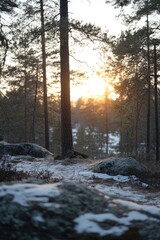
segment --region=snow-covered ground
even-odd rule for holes
[[[158,191],[152,191],[148,185],[141,182],[137,177],[133,176],[128,177],[119,175],[117,176],[112,176],[105,174],[97,173],[93,173],[91,169],[92,165],[96,162],[87,160],[76,160],[71,162],[57,160],[55,161],[39,160],[35,162],[27,161],[11,162],[16,167],[16,171],[32,172],[32,176],[36,177],[38,173],[47,173],[49,177],[50,183],[44,183],[28,179],[20,181],[15,184],[0,184],[0,197],[10,194],[13,196],[12,201],[26,207],[33,202],[41,205],[47,208],[51,206],[57,209],[61,208],[60,202],[50,202],[48,198],[55,196],[60,196],[60,191],[59,184],[63,182],[73,182],[79,184],[86,184],[89,188],[94,189],[104,194],[107,200],[112,199],[108,196],[114,196],[112,204],[120,204],[120,206],[125,206],[131,209],[120,216],[118,216],[112,212],[105,211],[102,213],[87,212],[79,215],[73,220],[75,224],[74,230],[79,234],[84,233],[91,233],[106,237],[111,235],[116,236],[120,236],[127,232],[133,221],[154,221],[155,223],[159,222],[160,210],[160,200]],[[35,216],[33,216],[33,220],[38,222],[39,224],[45,222],[43,214],[39,213]],[[113,221],[116,223],[114,226],[110,225],[110,228],[103,228],[101,224],[106,221]],[[157,236],[155,239],[159,240],[159,232]],[[9,161],[14,160],[11,157]],[[152,237],[146,239],[154,239]],[[157,231],[156,227],[154,231]],[[150,213],[152,217],[151,219]]]
[[[93,163],[86,161],[85,163],[84,161],[75,163],[66,164],[62,161],[44,161],[40,160],[42,161],[32,162],[26,161],[15,163],[17,171],[23,170],[24,171],[31,172],[35,173],[48,171],[53,182],[70,182],[81,183],[86,185],[93,189],[95,189],[103,193],[107,196],[107,195],[111,195],[126,200],[130,200],[136,203],[139,203],[147,205],[152,205],[160,208],[160,201],[159,192],[152,191],[148,188],[147,184],[140,182],[137,177],[133,176],[128,177],[119,175],[117,176],[111,176],[106,174],[94,173],[90,170]]]

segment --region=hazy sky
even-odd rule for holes
[[[105,0],[69,0],[69,17],[79,20],[83,20],[85,24],[86,23],[91,23],[101,27],[104,32],[109,32],[110,35],[117,35],[121,33],[122,27],[121,20],[116,17],[120,11],[114,9],[111,5],[105,4]],[[88,62],[88,67],[84,64],[80,64],[80,68],[87,73],[88,77],[87,81],[81,85],[76,86],[71,84],[71,97],[74,101],[79,97],[99,97],[104,95],[105,88],[106,84],[102,78],[96,75],[96,71],[99,65],[99,56],[98,49],[94,52],[90,43],[87,48],[82,49],[78,54],[77,59]],[[71,58],[70,64],[72,69],[80,63],[75,61]],[[111,88],[108,84],[108,87],[112,93]]]
[[[116,14],[117,16],[119,10],[115,10],[111,5],[107,4],[105,4],[105,0],[70,0],[69,5],[69,11],[70,17],[72,17],[79,20],[83,20],[84,22],[88,22],[98,25],[96,26],[101,26],[103,30],[107,31],[108,30],[110,35],[116,35],[121,32],[122,26],[120,21],[121,20],[116,18]]]

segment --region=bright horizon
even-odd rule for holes
[[[84,99],[88,98],[92,98],[100,100],[104,100],[105,96],[106,98],[106,92],[108,96],[107,97],[114,100],[117,98],[117,94],[115,93],[112,85],[108,82],[98,76],[92,75],[82,84],[77,86],[73,84],[71,84],[71,101],[75,102],[76,101],[80,98],[84,98]]]
[[[91,75],[90,78],[85,81],[86,82],[82,84],[77,86],[75,85],[71,85],[71,100],[74,101],[75,101],[82,97],[83,98],[102,98],[104,96],[105,92],[105,82],[101,79],[95,78],[95,76],[94,76],[93,80]]]

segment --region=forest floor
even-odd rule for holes
[[[96,190],[106,195],[112,195],[112,196],[126,200],[132,201],[139,204],[150,205],[160,208],[160,186],[159,181],[154,184],[154,180],[156,181],[156,179],[144,179],[144,181],[140,179],[135,176],[124,176],[120,175],[116,176],[112,176],[105,174],[92,172],[92,166],[96,162],[93,160],[89,160],[75,159],[66,161],[58,160],[47,160],[37,159],[34,162],[25,160],[13,161],[12,164],[12,168],[17,174],[19,181],[24,183],[28,182],[43,183],[68,182],[73,182],[79,184],[84,184],[91,188]],[[2,185],[5,182],[1,181]]]

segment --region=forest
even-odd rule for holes
[[[0,240],[112,240],[160,240],[160,184],[159,149],[160,87],[159,83],[160,71],[160,0],[154,0],[51,0],[0,0],[0,233]],[[115,22],[109,19],[108,30],[95,21],[102,17],[102,12],[97,8],[93,18],[89,21],[79,20],[78,11],[82,16],[87,9],[87,17],[91,8],[85,8],[80,5],[86,3],[91,7],[97,2],[103,4],[103,10],[111,17],[110,13],[115,11],[117,15]],[[110,34],[109,27],[113,29],[116,35]],[[121,24],[122,29],[115,28]]]
[[[159,19],[160,4],[158,0],[134,1],[106,1],[105,7],[112,4],[120,13],[117,20],[123,22],[125,29],[117,36],[112,36],[105,32],[98,26],[72,18],[70,12],[70,2],[67,7],[63,1],[34,1],[30,0],[20,1],[5,0],[0,3],[0,110],[0,136],[1,140],[14,143],[29,142],[36,143],[45,147],[56,155],[66,156],[75,150],[85,154],[94,159],[104,158],[115,154],[123,156],[141,156],[145,159],[159,160],[159,120],[160,110],[159,68],[160,64],[159,57],[160,44],[159,37],[160,32]],[[108,80],[116,97],[112,97],[107,87],[104,90],[104,95],[100,98],[95,98],[91,96],[87,98],[81,97],[73,101],[70,97],[70,84],[77,86],[88,80],[86,68],[80,70],[73,67],[72,58],[78,63],[82,62],[78,52],[89,47],[93,46],[102,58],[97,69],[98,73],[104,82]],[[111,141],[114,136],[119,139],[116,145]]]

